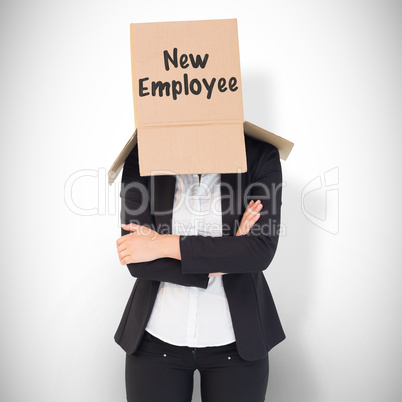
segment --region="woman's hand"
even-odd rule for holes
[[[151,261],[156,259],[161,258],[161,235],[155,231],[145,226],[138,225],[130,223],[132,224],[122,224],[122,229],[132,232],[119,238],[116,243],[119,259],[122,265],[126,265],[132,263]]]
[[[260,199],[255,202],[252,200],[248,205],[247,209],[246,210],[243,215],[239,228],[236,233],[236,236],[239,236],[247,234],[253,226],[256,223],[260,216],[259,212],[261,211],[263,205],[262,205]]]
[[[239,227],[236,233],[236,236],[239,236],[247,234],[253,226],[256,223],[260,216],[259,212],[261,211],[263,205],[262,205],[260,199],[255,202],[252,200],[248,205],[247,209],[244,213]],[[216,273],[210,273],[208,277],[213,277],[218,276],[225,275],[225,273],[218,272]]]

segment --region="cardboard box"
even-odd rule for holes
[[[237,24],[235,19],[219,20],[149,23],[130,24],[132,77],[135,122],[136,130],[114,163],[109,172],[109,185],[117,177],[128,155],[138,140],[140,176],[167,174],[209,173],[238,173],[245,172],[247,168],[244,134],[271,143],[279,148],[282,159],[286,159],[294,144],[250,123],[244,122]]]

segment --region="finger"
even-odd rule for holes
[[[242,219],[246,219],[250,214],[253,209],[253,208],[255,204],[251,205],[250,207],[250,205],[247,207],[243,215]]]
[[[247,230],[247,222],[251,219],[251,215],[249,214],[244,214],[239,227],[239,230],[242,234],[243,232],[243,231]]]
[[[247,234],[256,222],[260,217],[260,214],[258,213],[255,215],[251,216],[243,221],[242,222],[237,233],[238,236],[238,234],[242,235]]]
[[[263,205],[263,204],[259,203],[260,204],[255,204],[250,208],[249,215],[253,215],[253,216],[257,214],[262,209]]]
[[[119,259],[121,264],[123,265],[127,265],[128,262],[131,261],[131,255],[126,251],[121,252],[123,253],[119,253]]]
[[[255,210],[259,208],[261,208],[262,205],[260,200],[257,200],[256,202],[248,206],[247,210],[251,211]]]
[[[248,224],[249,220],[245,220],[240,226],[236,234],[237,235],[242,235],[247,234],[249,230],[248,227],[249,226]]]
[[[260,200],[258,200],[249,207],[252,209],[254,209],[260,207],[262,204]]]
[[[118,253],[120,253],[128,248],[127,243],[128,242],[125,242],[123,243],[119,246],[117,248]]]
[[[255,200],[251,200],[248,205],[249,206],[253,205],[254,204],[259,202],[261,200],[253,201]]]
[[[256,215],[262,208],[262,204],[260,203],[258,204],[256,203],[249,207],[248,207],[244,214],[242,219],[248,219],[252,216]]]
[[[123,235],[125,236],[121,236],[118,240],[117,238],[116,245],[118,246],[120,245],[127,240],[127,236],[129,235]]]
[[[246,212],[255,205],[255,201],[253,200],[251,200],[247,206],[245,212]]]
[[[255,225],[253,224],[257,222],[260,217],[261,216],[259,212],[258,214],[257,214],[252,218],[251,218],[249,222],[253,225]]]
[[[138,227],[139,225],[132,223],[128,224],[122,224],[121,226],[124,230],[129,231],[134,231],[138,230]]]
[[[240,235],[248,233],[248,232],[251,227],[259,218],[259,215],[257,218],[257,216],[262,208],[261,200],[257,200],[255,203],[253,199],[248,205],[248,206],[242,217],[238,231],[237,231],[236,235]]]
[[[247,218],[247,223],[249,226],[250,229],[254,224],[260,217],[260,213],[256,213],[256,214],[252,216],[248,219]]]

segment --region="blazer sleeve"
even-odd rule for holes
[[[265,270],[270,264],[275,254],[279,238],[282,189],[282,173],[278,149],[268,144],[264,144],[257,164],[252,174],[251,184],[248,188],[249,199],[256,200],[260,199],[263,205],[260,217],[247,235],[215,237],[209,236],[180,236],[180,248],[183,273],[188,274],[196,274],[220,272],[229,273],[249,273]]]
[[[136,223],[150,228],[156,231],[156,226],[155,221],[150,209],[150,201],[147,187],[148,181],[148,177],[141,177],[139,173],[138,156],[138,148],[136,145],[126,161],[123,170],[121,196],[121,223]],[[182,270],[181,261],[176,259],[168,258],[161,258],[152,261],[126,264],[132,277],[173,283],[185,286],[190,286],[203,288],[207,288],[209,279],[207,273],[194,274],[184,275]],[[125,235],[130,233],[122,229],[120,234]]]

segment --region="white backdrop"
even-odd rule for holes
[[[401,190],[400,170],[402,69],[401,2],[387,0],[225,1],[107,1],[11,1],[1,2],[1,162],[2,180],[1,213],[1,400],[9,402],[124,402],[124,353],[112,339],[135,279],[118,262],[115,243],[120,234],[117,210],[118,186],[106,186],[106,171],[134,129],[129,48],[129,22],[230,18],[238,18],[245,118],[296,143],[289,160],[284,163],[283,224],[285,228],[275,259],[266,272],[288,338],[270,353],[270,377],[267,400],[279,402],[399,401],[402,397],[401,330],[400,214]],[[87,176],[76,180],[65,196],[65,185],[84,172]]]

